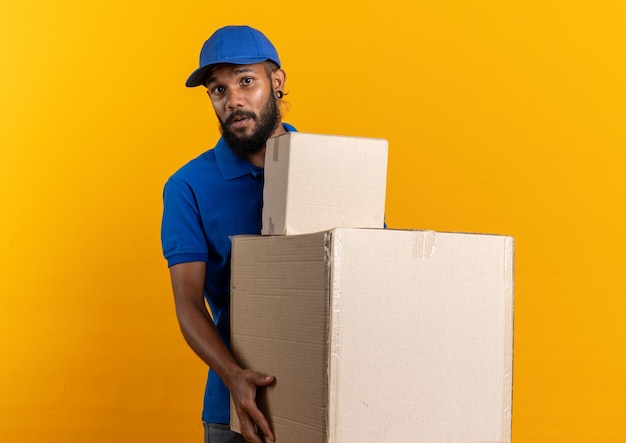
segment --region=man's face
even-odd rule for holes
[[[207,91],[219,121],[223,135],[235,153],[244,156],[254,154],[262,150],[267,140],[276,130],[280,122],[280,115],[275,96],[271,78],[267,75],[263,63],[249,65],[223,65],[212,71],[207,78]]]

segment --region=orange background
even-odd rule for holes
[[[390,145],[387,217],[389,227],[506,234],[516,239],[516,286],[513,442],[626,441],[625,383],[626,341],[624,284],[626,131],[626,8],[621,1],[532,0],[339,2],[335,1],[263,3],[170,2],[27,0],[0,4],[0,303],[0,439],[4,442],[200,442],[202,431],[199,420],[205,368],[185,345],[176,325],[167,267],[160,251],[159,231],[162,183],[179,166],[212,146],[218,135],[215,116],[202,89],[186,90],[183,82],[196,65],[201,43],[220,25],[246,23],[264,30],[278,47],[286,71],[289,108],[286,120],[306,132],[388,138]]]

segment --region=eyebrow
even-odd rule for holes
[[[233,72],[236,74],[238,74],[250,72],[255,72],[255,70],[251,68],[247,67],[244,67],[236,69]],[[213,76],[207,79],[205,83],[207,85],[217,80],[217,77]]]

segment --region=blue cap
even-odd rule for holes
[[[186,87],[195,87],[203,84],[204,78],[213,65],[222,63],[237,64],[254,64],[270,60],[281,66],[277,51],[271,42],[259,31],[248,26],[227,26],[217,30],[203,45],[200,55],[200,67],[193,72],[186,81]]]

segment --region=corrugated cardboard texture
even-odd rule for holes
[[[307,435],[310,441],[326,441],[328,347],[327,338],[329,311],[328,295],[329,273],[325,234],[309,236],[285,237],[267,237],[265,242],[258,242],[258,237],[235,237],[233,241],[233,264],[231,306],[238,314],[232,317],[232,338],[235,357],[242,366],[277,376],[276,384],[259,393],[259,403],[269,419],[274,430],[280,434],[280,442],[300,441],[300,436]],[[231,407],[231,428],[240,430],[236,414]]]
[[[233,347],[237,357],[248,366],[277,375],[277,384],[268,390],[263,406],[272,420],[278,443],[418,442],[425,443],[510,442],[512,371],[513,239],[501,236],[362,229],[337,229],[326,233],[286,237],[252,237],[235,239],[233,262]]]
[[[368,228],[384,228],[384,218],[388,148],[386,139],[309,134],[291,132],[268,140],[265,161],[264,205],[262,219],[262,235],[302,234],[321,231],[339,227]]]

